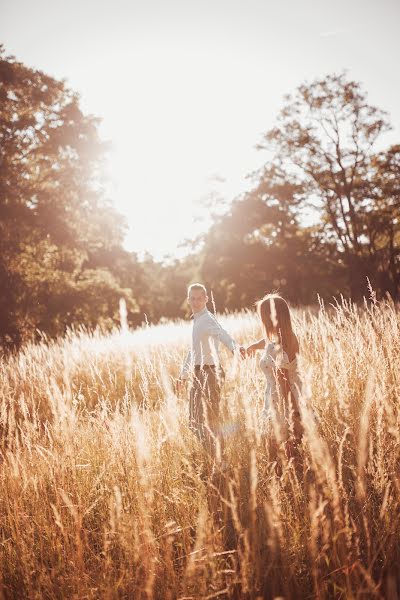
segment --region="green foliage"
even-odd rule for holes
[[[341,278],[341,270],[332,258],[335,249],[329,242],[322,244],[314,227],[300,226],[303,187],[292,181],[280,170],[273,166],[265,168],[259,175],[259,181],[253,190],[234,201],[228,213],[218,218],[204,240],[202,271],[203,277],[214,291],[218,308],[238,309],[248,306],[271,290],[278,290],[286,297],[294,302],[305,303],[316,299],[317,293],[337,291],[328,282],[328,273],[338,283]]]
[[[316,302],[317,294],[324,296],[346,294],[357,300],[367,293],[367,277],[379,296],[389,292],[394,299],[400,296],[399,240],[400,228],[400,146],[395,146],[382,153],[374,153],[373,146],[380,134],[389,128],[385,113],[367,103],[366,95],[358,83],[350,81],[343,74],[330,76],[300,86],[293,97],[288,95],[275,127],[265,135],[259,147],[274,151],[273,157],[256,176],[255,188],[234,201],[226,214],[216,218],[213,226],[203,239],[202,276],[215,291],[220,308],[240,308],[248,305],[268,291],[278,289],[290,300],[300,303]]]
[[[106,200],[100,184],[100,171],[106,147],[98,137],[97,120],[82,113],[79,107],[79,97],[60,82],[5,55],[1,48],[0,60],[0,286],[3,291],[0,302],[0,341],[3,346],[18,344],[37,329],[53,335],[62,333],[66,327],[77,320],[90,325],[116,322],[119,298],[124,296],[131,311],[136,311],[137,307],[130,290],[122,286],[112,268],[113,254],[121,251],[124,229],[123,221]],[[135,257],[126,254],[133,270],[137,263]]]
[[[399,296],[398,265],[392,235],[388,229],[389,220],[393,222],[392,208],[399,202],[399,189],[387,189],[388,180],[395,176],[396,167],[393,151],[377,160],[374,153],[374,145],[380,135],[390,128],[386,113],[368,104],[366,95],[359,84],[349,80],[342,74],[328,76],[308,84],[301,85],[293,97],[289,96],[279,116],[277,126],[265,135],[263,147],[275,150],[275,161],[288,173],[293,173],[304,189],[303,205],[310,210],[316,210],[320,216],[321,224],[319,235],[321,240],[334,242],[337,250],[337,262],[345,266],[347,274],[348,291],[355,300],[364,294],[366,277],[370,278],[374,285],[382,294],[388,290],[395,296]],[[386,281],[380,276],[389,261],[393,268]],[[380,231],[378,249],[377,227]]]
[[[141,292],[138,296],[141,309],[141,313],[145,314],[148,320],[154,323],[161,319],[182,318],[190,314],[189,308],[186,302],[186,290],[189,283],[197,279],[200,257],[196,254],[192,254],[181,260],[170,260],[168,264],[156,262],[149,254],[141,264],[141,271],[139,288]]]

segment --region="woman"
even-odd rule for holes
[[[287,302],[277,294],[269,294],[257,302],[257,311],[263,327],[264,337],[246,348],[246,354],[251,357],[258,350],[264,350],[260,360],[259,365],[266,378],[263,415],[269,420],[271,412],[275,413],[276,421],[280,426],[279,437],[288,438],[288,428],[297,442],[302,438],[302,431],[298,402],[301,385],[297,365],[297,358],[299,351],[299,342],[293,330],[290,312]]]

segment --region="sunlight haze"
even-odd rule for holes
[[[159,259],[166,254],[181,256],[185,251],[177,246],[186,238],[193,238],[209,225],[209,215],[203,201],[212,193],[230,200],[252,185],[246,176],[263,164],[266,156],[254,149],[262,134],[271,127],[282,104],[282,97],[304,81],[346,69],[351,77],[363,83],[371,102],[388,111],[394,128],[383,140],[385,144],[397,142],[400,122],[399,83],[397,68],[400,3],[389,0],[379,2],[355,0],[351,2],[271,1],[163,1],[61,2],[15,0],[0,4],[0,37],[8,54],[59,79],[66,78],[69,86],[80,93],[82,109],[101,118],[100,135],[113,143],[108,166],[111,198],[130,226],[124,246],[141,254],[147,251]]]

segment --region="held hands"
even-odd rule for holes
[[[251,344],[246,348],[246,352],[247,356],[254,356],[257,350],[262,350],[266,347],[266,342],[264,338],[263,338],[258,341]]]
[[[259,348],[258,343],[253,343],[246,347],[245,347],[241,345],[238,349],[239,355],[242,360],[246,359],[248,357],[254,356],[256,352]]]
[[[254,356],[259,348],[258,347],[257,343],[253,343],[248,346],[247,347],[245,350],[246,356],[250,357]]]

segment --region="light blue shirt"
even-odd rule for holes
[[[181,370],[180,379],[187,379],[195,366],[210,365],[219,365],[218,347],[220,342],[226,346],[233,354],[237,347],[236,343],[217,321],[214,315],[205,308],[203,310],[193,315],[193,323],[191,348],[186,357]]]

